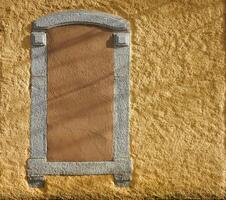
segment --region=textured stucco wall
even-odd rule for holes
[[[224,196],[225,178],[225,148],[224,141],[225,137],[224,100],[225,83],[224,78],[225,73],[224,50],[224,0],[128,0],[80,0],[76,1],[68,0],[0,0],[0,39],[1,43],[0,72],[0,181],[0,199],[23,199],[60,198],[65,199],[75,197],[79,199],[139,199],[157,197],[164,198],[168,197],[187,198],[204,197],[202,198],[220,197]],[[131,188],[115,188],[112,176],[54,177],[47,177],[47,183],[45,189],[29,189],[26,179],[26,163],[29,156],[29,115],[30,107],[29,85],[31,61],[30,56],[30,40],[31,22],[39,17],[55,11],[68,9],[89,9],[107,12],[124,17],[130,21],[132,28],[131,97],[131,154],[133,161],[133,180]]]

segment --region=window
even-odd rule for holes
[[[51,14],[34,21],[32,31],[32,61],[31,94],[31,154],[28,163],[28,180],[31,187],[43,187],[45,175],[86,175],[113,174],[117,186],[128,186],[131,179],[131,163],[129,155],[129,76],[130,42],[129,25],[127,21],[121,18],[104,13],[80,11],[71,11]]]

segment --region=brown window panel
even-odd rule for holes
[[[114,59],[114,54],[112,34],[111,30],[95,26],[83,25],[68,25],[52,28],[47,30],[48,67],[48,85],[47,122],[48,126],[47,133],[47,161],[108,161],[113,160],[113,107],[114,73],[113,63]]]

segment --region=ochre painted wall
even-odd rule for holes
[[[64,199],[72,198],[85,199],[143,199],[175,197],[180,198],[204,198],[223,197],[225,185],[225,122],[224,117],[225,87],[224,16],[224,0],[218,0],[93,0],[0,0],[0,39],[1,43],[0,72],[0,90],[1,94],[0,113],[0,199],[30,199],[53,198]],[[29,123],[30,101],[29,88],[31,61],[30,54],[30,44],[31,22],[39,17],[52,12],[70,9],[83,9],[103,11],[124,17],[131,22],[132,36],[131,87],[131,117],[130,121],[131,149],[131,156],[133,160],[133,179],[131,188],[115,188],[112,176],[98,176],[64,177],[54,176],[46,178],[47,182],[45,189],[30,189],[26,180],[26,168],[29,155]]]

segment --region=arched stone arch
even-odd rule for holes
[[[89,11],[81,10],[79,11],[70,11],[54,13],[40,18],[34,21],[32,26],[34,31],[35,30],[43,30],[58,26],[73,24],[89,24],[108,28],[117,31],[129,31],[129,22],[124,19],[120,17],[105,13],[101,12]]]

